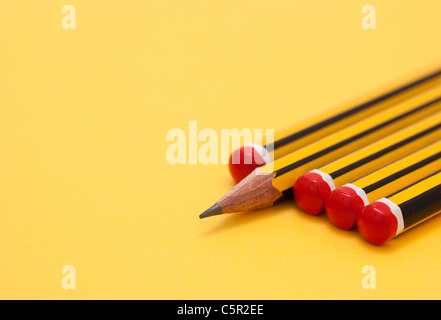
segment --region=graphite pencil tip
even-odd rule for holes
[[[222,214],[222,209],[217,203],[205,211],[201,214],[199,216],[200,220],[201,219],[212,216]]]

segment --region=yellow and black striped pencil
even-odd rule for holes
[[[386,110],[316,142],[289,154],[271,163],[258,168],[228,192],[214,205],[200,215],[200,218],[226,213],[252,210],[273,205],[274,201],[281,197],[283,192],[291,188],[299,176],[313,169],[333,161],[392,133],[441,110],[441,85],[422,93]]]
[[[441,140],[438,141],[367,175],[361,178],[346,184],[332,191],[326,202],[326,212],[331,222],[335,225],[343,229],[350,229],[356,226],[356,219],[366,205],[401,189],[412,183],[421,179],[440,169],[441,169]]]
[[[365,207],[361,213],[357,217],[357,226],[363,238],[369,242],[376,245],[380,245],[415,226],[433,217],[441,212],[441,171],[437,171],[429,176],[371,204]]]
[[[300,209],[312,215],[316,215],[324,211],[327,199],[333,190],[370,173],[397,160],[398,159],[441,139],[441,111],[414,124],[375,142],[348,155],[340,158],[319,168],[317,168],[304,174],[298,178],[294,186],[294,193],[296,202]]]
[[[313,118],[300,124],[281,130],[274,135],[274,141],[263,141],[246,145],[234,151],[230,157],[229,170],[236,182],[238,182],[244,178],[256,168],[275,160],[346,127],[384,110],[392,106],[441,83],[441,70],[437,69],[436,71],[427,71],[419,72],[379,90],[373,92],[348,104]]]

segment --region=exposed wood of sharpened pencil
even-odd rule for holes
[[[258,168],[234,187],[221,198],[218,202],[203,213],[198,217],[203,218],[216,215],[223,213],[229,213],[241,211],[246,211],[249,209],[259,209],[272,206],[277,199],[282,196],[282,192],[272,186],[272,180],[275,174],[276,173],[262,173]]]

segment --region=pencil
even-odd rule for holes
[[[367,96],[335,109],[330,112],[323,114],[303,123],[287,128],[278,132],[274,136],[274,141],[267,141],[263,140],[261,144],[253,143],[244,146],[232,152],[229,163],[229,170],[235,181],[239,182],[249,174],[256,168],[288,154],[335,132],[365,118],[403,101],[412,96],[441,83],[441,70],[437,70],[430,72],[424,71],[393,84],[383,89],[375,91]]]
[[[436,141],[441,138],[441,111],[414,124],[375,142],[348,155],[338,159],[321,167],[308,172],[299,177],[295,183],[294,188],[294,194],[296,202],[300,209],[312,215],[316,215],[324,211],[325,202],[333,190],[370,173],[380,167],[386,166],[398,159],[424,147]]]
[[[400,159],[365,176],[332,191],[326,202],[326,212],[331,222],[335,225],[343,229],[352,229],[356,224],[356,219],[365,206],[402,188],[429,175],[437,170],[441,169],[441,140],[438,140],[438,141],[407,156]],[[439,138],[441,138],[441,131],[438,131]]]
[[[429,176],[398,191],[388,196],[374,202],[365,207],[361,213],[357,217],[357,225],[361,235],[367,241],[376,245],[380,245],[415,226],[433,217],[441,212],[441,171],[437,171]]]
[[[439,86],[426,92],[355,124],[349,127],[278,159],[271,163],[258,168],[235,186],[217,202],[198,217],[203,218],[220,214],[252,210],[272,206],[275,200],[281,197],[285,190],[291,189],[299,176],[313,169],[335,160],[390,134],[400,129],[441,110],[441,87]]]

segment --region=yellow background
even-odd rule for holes
[[[30,1],[3,1],[0,6],[0,298],[9,299],[204,299],[355,299],[441,298],[440,254],[441,218],[435,218],[381,247],[375,247],[363,241],[357,231],[343,231],[331,225],[325,215],[314,217],[301,213],[293,202],[253,213],[220,216],[199,221],[198,215],[211,205],[233,185],[226,165],[169,165],[164,156],[171,143],[164,140],[169,129],[178,128],[188,131],[188,121],[197,120],[199,129],[270,128],[278,129],[303,120],[441,61],[440,21],[441,3],[437,0],[403,1],[357,0],[325,1],[200,0],[142,1]],[[62,7],[68,3],[76,8],[76,30],[66,30],[61,27]],[[368,3],[376,8],[376,30],[363,30],[361,8]],[[75,266],[77,290],[66,290],[61,287],[63,265]],[[376,290],[362,289],[362,268],[370,264],[376,269]]]

